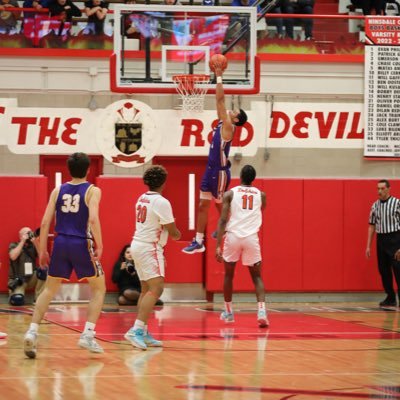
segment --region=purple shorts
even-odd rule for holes
[[[208,165],[202,179],[200,189],[203,192],[207,192],[211,193],[214,198],[218,200],[222,200],[223,195],[228,188],[230,183],[231,177],[230,168],[222,169],[218,167],[214,168],[209,166]]]
[[[98,262],[93,262],[91,259],[91,254],[93,254],[93,241],[91,240],[74,236],[58,235],[55,239],[49,267],[48,276],[69,280],[72,270],[74,270],[79,280],[86,278],[97,277],[104,274],[101,264]]]

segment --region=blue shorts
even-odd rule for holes
[[[86,278],[97,277],[104,274],[101,264],[98,262],[93,262],[91,259],[94,249],[93,248],[93,241],[91,240],[74,236],[58,235],[55,239],[49,267],[48,276],[69,280],[72,270],[74,270],[79,280]]]
[[[230,183],[231,178],[230,169],[228,168],[224,169],[207,166],[206,170],[203,176],[200,188],[201,192],[207,192],[211,193],[214,198],[220,202],[222,199],[223,195],[228,188]]]

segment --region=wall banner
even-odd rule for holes
[[[10,151],[17,154],[68,154],[78,151],[94,154],[102,154],[107,160],[121,167],[135,167],[151,160],[155,155],[164,156],[207,156],[213,127],[218,123],[216,110],[207,110],[202,113],[194,113],[188,116],[179,110],[154,110],[145,103],[134,100],[121,100],[111,104],[104,109],[91,110],[72,108],[29,108],[17,107],[15,99],[0,99],[0,145],[7,145]],[[260,148],[363,148],[364,134],[362,111],[362,103],[298,103],[257,101],[251,103],[251,109],[246,111],[248,115],[248,122],[242,127],[238,127],[233,140],[231,153],[240,152],[244,156],[254,156]]]

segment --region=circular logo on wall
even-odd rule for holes
[[[99,148],[104,157],[109,161],[118,166],[127,168],[138,167],[149,161],[156,155],[161,143],[161,135],[157,133],[156,119],[153,109],[144,103],[134,100],[122,100],[113,103],[104,109],[97,126],[96,140]]]

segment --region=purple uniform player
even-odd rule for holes
[[[215,64],[216,86],[216,100],[217,112],[219,121],[217,126],[214,130],[213,137],[209,153],[207,167],[201,183],[200,200],[197,219],[196,236],[190,244],[182,250],[184,253],[191,254],[205,251],[204,240],[204,234],[207,223],[208,215],[208,211],[213,197],[218,211],[221,214],[221,203],[223,195],[230,183],[230,163],[228,159],[231,142],[233,138],[235,127],[244,125],[247,120],[247,114],[242,110],[226,111],[224,93],[222,82],[222,69],[220,64]]]
[[[90,163],[89,157],[84,153],[74,153],[68,158],[67,163],[72,180],[53,190],[42,219],[39,243],[39,263],[41,268],[49,264],[49,272],[44,289],[37,299],[30,326],[24,337],[24,350],[26,357],[35,358],[37,350],[37,336],[40,323],[49,306],[51,300],[60,288],[61,281],[69,278],[73,268],[79,279],[87,278],[91,291],[91,298],[88,306],[87,321],[78,342],[79,346],[95,353],[102,353],[104,349],[95,341],[95,326],[101,312],[105,294],[105,278],[99,261],[103,250],[101,227],[99,217],[99,205],[101,197],[100,189],[90,184],[86,180]],[[47,249],[48,236],[51,223],[56,214],[56,235],[51,262]]]
[[[209,192],[217,203],[221,203],[222,197],[229,185],[230,181],[230,162],[228,159],[231,143],[231,141],[224,141],[221,134],[222,124],[220,120],[214,130],[209,152],[207,166],[201,182],[201,198],[212,200],[208,194]]]
[[[92,257],[94,252],[93,239],[88,223],[89,215],[89,209],[86,203],[86,199],[90,192],[95,187],[87,181],[79,184],[66,183],[61,185],[56,202],[56,222],[55,231],[57,234],[55,241],[49,268],[49,276],[57,278],[69,279],[74,268],[78,279],[82,279],[102,275],[103,271],[99,261],[92,261]]]

